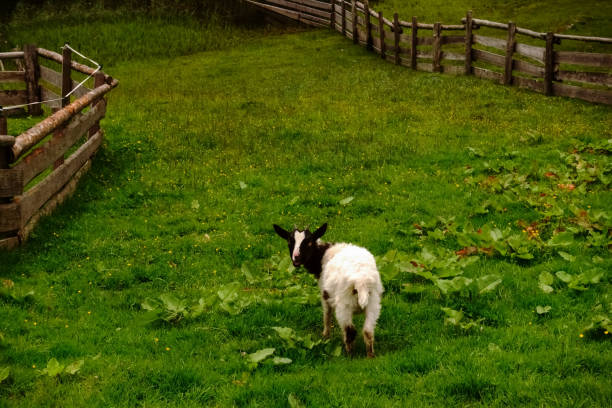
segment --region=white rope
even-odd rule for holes
[[[71,47],[67,43],[63,46],[66,47],[79,56],[84,59],[91,62],[96,66],[95,70],[64,96],[58,98],[50,99],[43,101],[27,103],[18,105],[14,105],[6,107],[0,106],[0,113],[5,110],[10,110],[24,107],[34,105],[52,102],[61,101],[65,98],[68,97],[81,87],[83,86],[85,82],[95,75],[95,74],[101,70],[102,66],[95,61],[82,54],[76,50]]]

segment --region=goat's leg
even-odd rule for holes
[[[322,300],[323,316],[323,321],[324,327],[322,335],[324,338],[328,338],[330,336],[331,326],[332,311],[331,307],[327,301],[328,295],[326,299],[327,292],[323,292]]]
[[[367,356],[371,358],[375,357],[374,350],[374,331],[380,312],[381,307],[380,302],[380,297],[375,294],[371,294],[368,305],[365,310],[366,315],[363,328],[363,336],[366,347]]]
[[[340,307],[336,307],[335,314],[339,325],[342,330],[343,336],[343,340],[347,354],[352,355],[353,349],[353,344],[357,333],[352,321],[352,310],[349,308]]]

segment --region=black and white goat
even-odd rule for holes
[[[292,261],[295,267],[303,266],[318,279],[323,309],[324,338],[330,335],[332,309],[343,334],[343,340],[347,353],[351,355],[356,332],[353,322],[353,314],[365,312],[365,319],[363,330],[363,336],[368,357],[374,357],[374,330],[380,313],[383,288],[373,255],[366,249],[347,243],[325,243],[320,240],[327,228],[326,223],[312,233],[307,229],[302,231],[296,228],[291,232],[287,231],[275,224],[274,228],[277,234],[287,241]]]

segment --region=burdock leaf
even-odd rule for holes
[[[354,197],[353,196],[349,196],[339,201],[340,204],[344,206],[348,205],[352,200],[353,202]]]
[[[276,348],[266,348],[257,351],[248,355],[247,357],[249,361],[256,364],[264,360],[269,357],[274,353],[275,349]]]

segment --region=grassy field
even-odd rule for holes
[[[609,107],[560,98],[550,98],[472,78],[413,72],[384,62],[338,35],[325,31],[282,34],[217,25],[207,28],[152,19],[144,23],[106,20],[98,36],[87,36],[86,21],[71,28],[54,20],[15,29],[13,41],[31,41],[55,50],[65,41],[104,63],[107,72],[122,81],[109,97],[105,143],[72,199],[40,223],[25,247],[0,255],[0,407],[63,406],[552,406],[607,406],[612,396],[610,322],[611,309],[610,272],[612,114]],[[321,342],[322,321],[315,280],[290,266],[285,243],[273,233],[272,223],[315,227],[324,222],[331,224],[325,239],[362,244],[377,256],[386,291],[376,335],[377,359],[368,360],[360,338],[353,359],[339,352],[340,334],[336,327],[330,342]],[[36,120],[9,120],[9,133],[18,134]],[[223,35],[210,34],[223,26]]]

